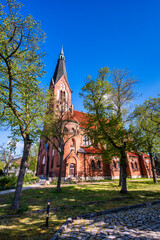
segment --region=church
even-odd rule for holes
[[[64,53],[62,48],[58,59],[56,68],[50,83],[50,87],[52,87],[56,101],[59,106],[63,106],[70,114],[70,120],[66,126],[67,130],[73,137],[70,138],[66,144],[64,150],[64,154],[62,170],[62,178],[65,179],[69,178],[74,179],[89,180],[112,179],[118,179],[120,171],[119,159],[115,156],[109,163],[105,163],[102,158],[99,150],[91,146],[90,147],[91,143],[88,137],[84,133],[84,127],[82,123],[84,122],[85,114],[81,112],[74,110],[74,106],[71,103],[71,93],[72,93],[67,76],[66,66]],[[37,165],[37,176],[42,177],[46,177],[57,178],[58,176],[60,164],[60,157],[57,150],[53,148],[52,143],[46,142],[42,137],[40,142]],[[149,155],[143,154],[138,155],[132,152],[127,152],[127,176],[131,178],[148,177],[148,178],[152,176],[151,165]],[[64,106],[64,102],[68,102],[66,106]]]

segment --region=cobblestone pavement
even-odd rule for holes
[[[58,239],[60,240],[64,239],[69,240],[96,240],[113,239],[118,240],[122,239],[123,240],[138,239],[145,240],[149,240],[153,239],[160,240],[160,203],[155,205],[154,205],[143,208],[138,208],[130,210],[109,214],[104,215],[88,219],[82,219],[74,220],[64,232],[60,235]]]

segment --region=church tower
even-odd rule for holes
[[[55,71],[53,76],[51,80],[50,87],[52,87],[54,92],[54,94],[56,101],[57,105],[61,111],[69,111],[71,104],[71,90],[68,81],[66,69],[64,52],[63,51],[63,47],[62,47],[57,63]]]

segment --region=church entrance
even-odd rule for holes
[[[75,177],[75,164],[70,164],[70,169],[69,173],[70,177]]]

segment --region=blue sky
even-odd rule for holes
[[[130,70],[131,76],[135,76],[138,81],[136,91],[142,95],[135,103],[141,103],[150,96],[155,97],[160,91],[160,1],[156,0],[103,0],[63,0],[59,1],[55,0],[21,0],[24,6],[22,13],[25,15],[29,13],[37,20],[40,20],[42,28],[46,34],[46,41],[43,48],[47,51],[44,59],[46,74],[42,80],[42,86],[49,84],[55,68],[61,47],[63,45],[66,61],[66,65],[69,83],[72,90],[72,102],[74,105],[74,109],[81,111],[83,108],[82,99],[79,98],[79,92],[85,80],[88,75],[95,77],[99,68],[107,66],[110,68],[126,68]],[[7,133],[3,132],[3,136],[0,142],[5,142]]]

